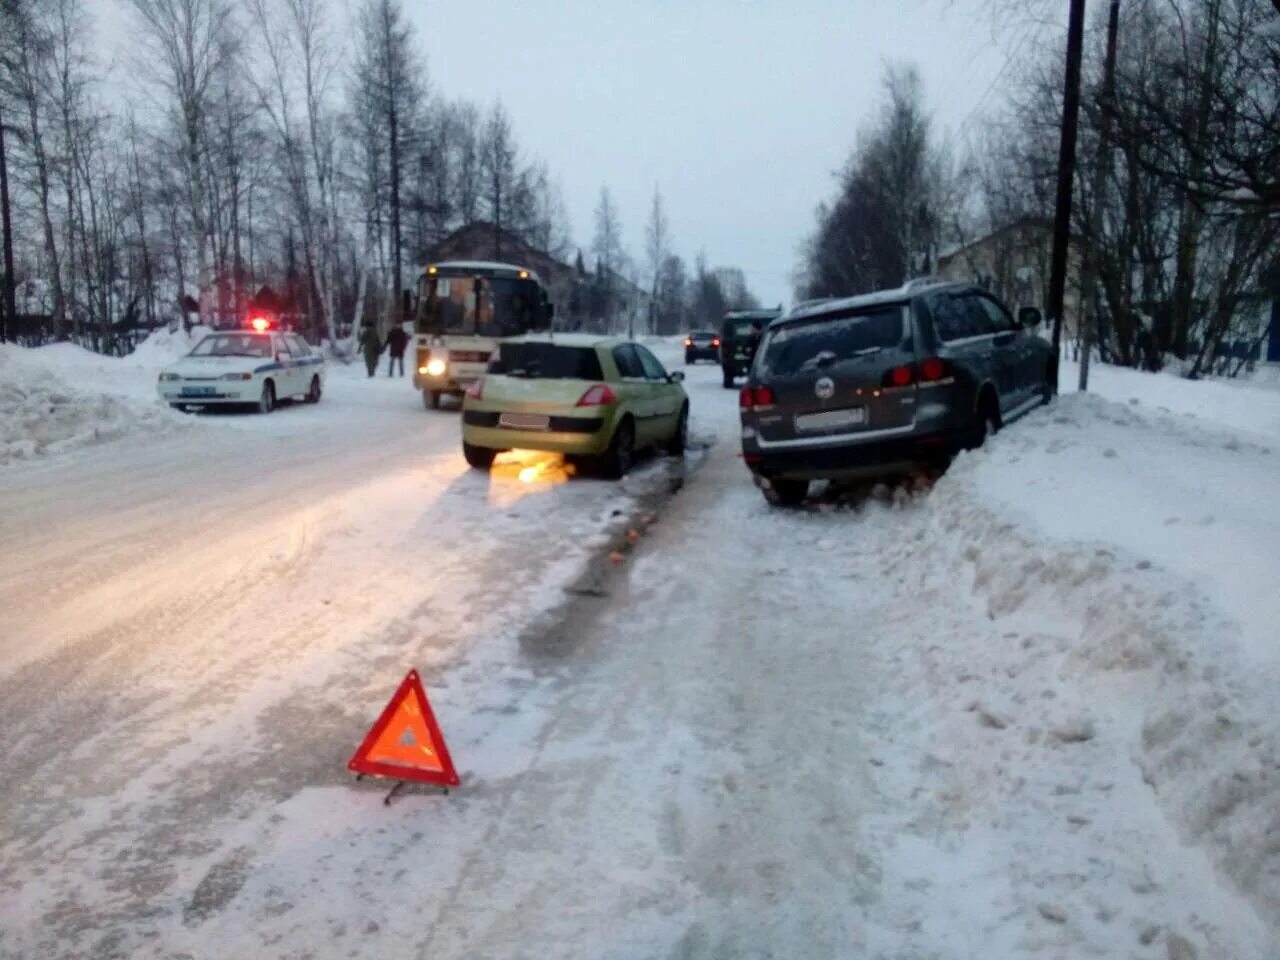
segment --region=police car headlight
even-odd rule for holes
[[[442,358],[431,358],[422,370],[427,376],[436,377],[441,377],[447,372],[447,364]]]
[[[162,372],[159,376],[160,381],[164,381],[168,382],[173,381],[177,381],[182,378],[179,374],[167,372]]]
[[[222,375],[220,379],[224,381],[235,381],[250,380],[252,377],[252,373],[230,373]]]

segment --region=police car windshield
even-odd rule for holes
[[[225,333],[206,336],[191,352],[190,356],[231,356],[268,358],[272,356],[271,341],[270,336],[250,333]]]

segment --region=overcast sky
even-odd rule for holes
[[[488,104],[501,97],[527,154],[543,158],[562,185],[576,243],[589,249],[600,186],[607,183],[619,204],[628,252],[642,262],[644,227],[655,184],[664,195],[676,250],[690,261],[703,249],[713,265],[739,265],[765,303],[788,302],[799,245],[813,227],[814,207],[834,190],[833,176],[854,146],[859,125],[876,109],[884,63],[909,60],[920,67],[930,108],[940,129],[956,130],[998,99],[1000,70],[1021,39],[1017,25],[994,21],[988,0],[405,0],[436,93]],[[345,27],[354,19],[355,0],[336,0]]]
[[[562,182],[576,241],[589,245],[600,185],[606,182],[618,201],[630,253],[642,259],[645,223],[655,183],[664,195],[677,251],[690,260],[702,249],[713,263],[739,265],[764,302],[789,301],[799,245],[812,227],[815,205],[834,190],[833,174],[849,155],[860,123],[875,110],[886,61],[914,61],[922,72],[930,106],[940,126],[958,128],[991,87],[1018,35],[993,22],[986,0],[669,0],[436,0],[409,4],[437,91],[489,102],[501,96],[528,151],[543,157]]]

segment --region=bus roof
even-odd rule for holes
[[[471,274],[490,275],[512,275],[517,276],[522,272],[528,274],[529,278],[542,283],[535,271],[523,266],[507,263],[493,261],[465,260],[456,261],[442,261],[428,265],[426,273],[430,273],[433,267],[438,272],[451,273],[457,271]]]

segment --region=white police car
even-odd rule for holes
[[[164,368],[160,374],[157,388],[162,399],[177,409],[200,406],[251,404],[261,413],[270,413],[279,400],[297,398],[313,404],[321,399],[325,371],[323,357],[296,334],[269,329],[262,323],[255,323],[252,329],[215,332],[204,337],[187,356]]]

